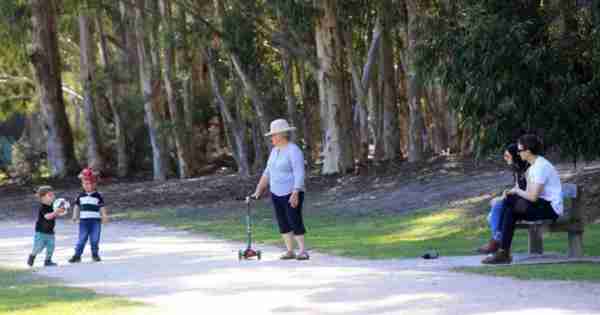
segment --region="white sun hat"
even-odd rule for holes
[[[283,133],[295,130],[297,129],[295,127],[291,127],[288,122],[284,119],[277,119],[273,121],[272,121],[270,125],[270,131],[264,135],[266,136],[270,136],[276,134]]]

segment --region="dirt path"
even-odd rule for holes
[[[265,253],[263,261],[238,262],[236,252],[242,245],[149,225],[121,222],[108,225],[104,230],[101,250],[104,261],[98,264],[89,263],[88,248],[82,264],[74,265],[64,264],[71,253],[76,234],[75,226],[59,221],[56,260],[61,264],[58,268],[37,270],[38,274],[58,278],[70,285],[94,289],[99,292],[119,295],[152,304],[157,314],[250,314],[534,314],[600,314],[600,284],[563,282],[525,281],[460,274],[447,271],[453,266],[476,265],[481,257],[442,258],[434,261],[416,260],[396,260],[374,261],[348,259],[314,253],[309,262],[277,261],[278,249],[270,247],[262,248]],[[22,267],[31,247],[32,223],[27,221],[16,222],[0,221],[0,265]]]

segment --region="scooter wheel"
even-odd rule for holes
[[[259,249],[256,253],[257,259],[260,260],[261,260],[262,253]]]

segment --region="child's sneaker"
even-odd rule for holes
[[[49,267],[54,267],[58,265],[50,260],[46,260],[44,264],[44,266]]]
[[[34,255],[29,255],[27,262],[27,263],[31,268],[34,265],[35,257]]]
[[[68,262],[73,264],[74,263],[80,263],[81,261],[81,257],[79,256],[74,255],[71,259],[68,260]]]
[[[98,255],[92,255],[92,260],[95,262],[100,262],[101,260],[100,256]]]

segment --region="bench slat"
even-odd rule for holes
[[[518,224],[521,224],[526,226],[537,225],[544,225],[548,224],[549,225],[554,223],[554,221],[552,220],[540,220],[536,221],[518,221]]]

